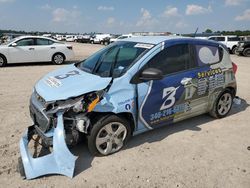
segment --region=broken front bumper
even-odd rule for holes
[[[28,144],[30,140],[29,131],[30,129],[26,131],[26,132],[23,136],[20,141],[20,150],[22,163],[24,170],[25,178],[30,179],[49,174],[60,174],[65,175],[72,178],[74,173],[75,163],[77,157],[72,154],[69,150],[67,146],[65,141],[65,137],[63,119],[63,112],[57,112],[57,125],[53,132],[49,132],[44,135],[47,137],[53,137],[53,152],[43,157],[33,158],[28,149]]]

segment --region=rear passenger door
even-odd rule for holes
[[[211,67],[200,63],[204,61],[210,61],[211,58],[208,53],[212,56],[214,55],[209,49],[186,43],[184,44],[178,44],[167,47],[152,58],[142,69],[143,71],[147,68],[156,68],[162,71],[164,75],[164,78],[160,80],[151,81],[138,84],[139,117],[138,124],[142,124],[146,127],[153,128],[163,125],[167,125],[180,120],[206,112],[208,103],[208,84],[207,79],[202,79],[210,68]]]
[[[37,62],[51,61],[52,60],[52,56],[54,52],[55,54],[56,47],[52,44],[55,43],[51,40],[42,38],[37,38],[35,39],[36,41],[35,54],[35,58]]]

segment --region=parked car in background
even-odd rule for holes
[[[100,44],[103,39],[107,37],[111,37],[111,35],[109,34],[96,34],[90,38],[90,43],[95,44]]]
[[[77,40],[77,36],[73,35],[68,35],[70,36],[66,36],[66,42],[76,42]]]
[[[242,41],[238,42],[238,44],[236,48],[236,52],[238,55],[242,55],[248,57],[250,57],[250,41]]]
[[[82,36],[77,38],[77,42],[84,43],[90,43],[90,35],[82,35]]]
[[[209,39],[207,40],[212,40],[220,42],[227,46],[227,47],[230,53],[231,52],[233,54],[235,54],[235,51],[239,41],[240,41],[240,38],[237,36],[212,36],[207,38]]]
[[[110,39],[110,43],[118,41],[124,39],[133,37],[133,35],[131,34],[126,34],[119,36],[120,37]]]
[[[24,176],[29,179],[48,174],[62,174],[72,177],[74,173],[75,162],[77,158],[69,150],[67,146],[73,146],[80,142],[80,135],[85,134],[87,138],[88,147],[91,153],[98,156],[109,155],[119,151],[124,147],[131,136],[161,127],[170,125],[183,120],[209,112],[214,118],[224,118],[230,112],[237,89],[235,77],[237,67],[231,60],[226,46],[217,42],[190,38],[174,37],[134,37],[113,43],[97,52],[84,61],[61,68],[46,75],[37,82],[32,92],[30,103],[30,113],[33,123],[25,132],[20,141],[20,147],[21,159],[19,164]],[[29,151],[28,143],[34,135],[38,135],[47,148],[53,145],[53,151],[49,155],[34,159]]]
[[[2,45],[0,45],[0,67],[4,66],[8,63],[34,62],[47,62],[51,61],[55,64],[58,65],[64,63],[65,60],[69,60],[73,58],[74,54],[72,45],[65,44],[57,41],[53,39],[45,37],[33,36],[22,36],[14,39],[9,42]]]
[[[100,43],[104,45],[106,45],[110,44],[110,37],[106,37],[102,39],[101,39]]]

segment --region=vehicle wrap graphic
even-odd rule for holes
[[[164,124],[168,122],[172,122],[173,118],[174,118],[174,114],[183,112],[186,109],[185,104],[179,104],[179,102],[183,100],[181,98],[183,94],[185,89],[183,85],[180,84],[183,77],[183,74],[179,75],[181,76],[176,75],[171,78],[171,76],[158,81],[153,81],[150,85],[150,90],[145,98],[140,110],[141,111],[140,115],[142,120],[148,127],[152,127],[156,125],[160,125]]]
[[[213,69],[208,66],[204,66],[197,69],[188,71],[174,75],[168,76],[161,80],[157,81],[152,81],[149,87],[148,92],[141,106],[140,111],[140,116],[141,120],[148,128],[152,128],[156,126],[160,126],[166,124],[172,123],[174,119],[182,114],[191,110],[190,103],[194,100],[206,96],[211,92],[213,92],[216,88],[223,87],[225,82],[223,73],[220,68]]]

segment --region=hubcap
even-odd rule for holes
[[[0,65],[1,67],[4,63],[4,60],[1,56],[0,58]]]
[[[55,55],[54,58],[54,62],[57,64],[61,64],[62,63],[64,59],[62,55],[58,54],[59,55]]]
[[[125,126],[121,123],[117,122],[113,122],[111,123],[110,123],[101,128],[97,135],[96,140],[96,147],[101,154],[106,155],[113,153],[121,149],[123,145],[125,139],[127,135],[127,130]]]
[[[228,93],[226,93],[222,95],[218,103],[218,112],[220,115],[224,115],[228,113],[231,107],[232,103],[232,98],[230,94]]]

